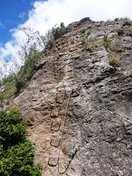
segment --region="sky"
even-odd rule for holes
[[[47,30],[51,28],[55,25],[61,23],[59,22],[64,22],[65,26],[72,22],[79,20],[85,17],[89,17],[93,20],[97,21],[106,20],[111,20],[115,18],[122,17],[128,17],[132,20],[132,0],[1,0],[0,3],[0,73],[7,74],[8,72],[16,70],[18,65],[21,65],[22,62],[18,54],[18,53],[26,40],[26,37],[23,28],[29,28],[35,31],[39,31],[40,34],[43,35],[47,32]]]
[[[20,23],[24,23],[28,16],[28,12],[32,7],[32,3],[34,3],[30,0],[2,0],[0,6],[0,42],[4,43],[11,39],[11,33],[9,31],[12,29],[17,27]]]

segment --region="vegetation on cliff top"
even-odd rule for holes
[[[36,42],[38,43],[33,43],[33,42],[30,37],[30,39],[28,45],[29,46],[26,46],[22,47],[22,51],[19,52],[22,53],[22,58],[24,55],[24,63],[21,67],[19,71],[15,74],[16,73],[13,73],[8,76],[0,82],[0,103],[7,101],[14,96],[18,95],[21,91],[21,90],[27,86],[33,75],[34,74],[36,65],[41,58],[42,52],[40,52],[37,50],[38,46],[39,45],[43,43],[43,46],[46,48],[51,48],[53,44],[53,42],[62,36],[65,32],[65,27],[63,23],[61,23],[59,27],[54,27],[50,30],[49,30],[45,36],[39,36],[39,38]]]

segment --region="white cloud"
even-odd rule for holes
[[[11,68],[13,71],[16,67],[12,64],[15,63],[13,62],[21,64],[21,60],[18,56],[18,51],[25,40],[25,34],[22,29],[24,27],[29,27],[33,29],[34,31],[38,31],[41,33],[40,34],[44,35],[46,31],[56,24],[58,24],[63,21],[66,25],[73,21],[80,20],[80,19],[85,17],[89,17],[93,20],[103,20],[112,19],[118,17],[127,17],[132,18],[132,13],[131,9],[132,5],[132,1],[130,0],[50,0],[46,1],[40,0],[42,1],[38,1],[34,2],[32,10],[29,11],[29,16],[27,20],[24,24],[20,24],[16,29],[11,30],[12,34],[12,41],[6,42],[2,48],[0,45],[0,51],[1,61],[0,59],[1,70],[4,70],[4,72],[8,72]],[[10,61],[7,65],[6,71],[3,65],[5,64],[4,59],[8,57],[12,57],[12,61]]]

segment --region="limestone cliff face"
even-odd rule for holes
[[[64,36],[54,42],[53,47],[44,51],[42,59],[36,67],[36,71],[29,86],[17,97],[12,102],[22,108],[23,116],[27,121],[29,125],[29,138],[35,143],[36,147],[35,161],[42,166],[43,176],[128,176],[132,176],[132,36],[132,25],[125,23],[123,19],[119,20],[103,22],[93,22],[87,18],[69,25]],[[114,57],[118,56],[120,59],[120,66],[115,65],[111,66],[109,63],[110,56],[114,53]],[[104,37],[108,39],[104,42]],[[112,42],[112,47],[110,41]]]

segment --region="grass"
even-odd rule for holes
[[[90,52],[96,48],[96,43],[97,45],[96,41],[94,41],[91,37],[89,40],[88,38],[85,42],[84,47],[85,45],[85,50]]]
[[[120,66],[121,63],[120,58],[116,53],[112,52],[111,52],[109,57],[108,60],[110,65],[115,68]]]
[[[111,40],[106,37],[104,37],[103,42],[103,44],[107,50],[112,50],[114,46]]]

